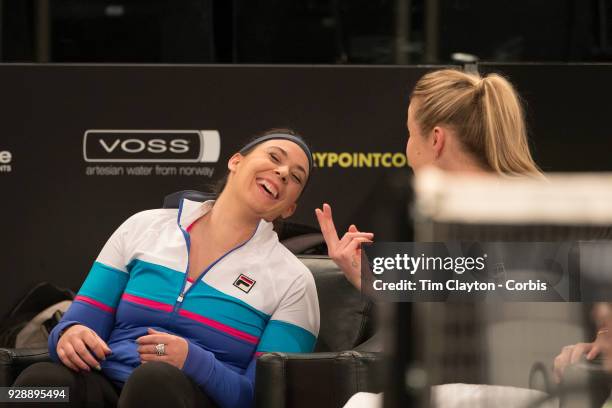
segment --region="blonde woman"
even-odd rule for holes
[[[490,74],[484,77],[450,69],[431,72],[423,76],[417,83],[411,95],[407,121],[408,138],[406,148],[408,163],[415,173],[427,166],[434,166],[446,171],[457,172],[494,173],[504,176],[521,176],[542,177],[542,173],[532,158],[529,148],[523,110],[517,93],[508,80],[497,74]],[[372,240],[373,234],[358,231],[353,224],[340,240],[334,225],[331,208],[328,204],[324,204],[322,209],[315,209],[317,218],[328,247],[329,255],[343,271],[348,280],[357,288],[361,287],[360,243]]]
[[[406,124],[408,136],[406,151],[409,165],[416,174],[426,166],[434,166],[442,170],[452,172],[491,173],[509,177],[519,176],[544,177],[530,154],[523,110],[517,93],[509,81],[497,74],[490,74],[484,77],[456,70],[446,69],[430,72],[419,79],[411,95]],[[372,240],[373,234],[359,231],[353,224],[341,239],[337,235],[330,205],[324,204],[322,209],[314,210],[328,247],[329,255],[342,270],[349,281],[357,288],[361,289],[361,267],[360,244]],[[347,403],[344,408],[382,406],[380,394],[357,393]]]

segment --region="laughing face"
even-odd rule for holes
[[[228,164],[230,172],[230,179],[228,179],[228,187],[259,217],[271,221],[279,217],[285,218],[293,214],[296,208],[296,202],[309,176],[308,171],[308,159],[304,151],[296,144],[290,141],[281,139],[272,139],[257,145],[249,154],[245,155],[238,153],[231,157]]]

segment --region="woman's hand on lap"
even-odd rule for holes
[[[91,371],[91,367],[100,370],[99,361],[104,360],[107,354],[111,354],[111,350],[105,342],[99,337],[95,331],[84,325],[73,325],[64,331],[58,342],[56,351],[62,363],[74,371]]]
[[[144,363],[151,361],[160,361],[168,363],[180,369],[182,369],[188,354],[188,341],[181,337],[162,332],[149,328],[148,331],[149,334],[141,337],[136,340],[137,344],[139,345],[138,350],[141,358],[141,362]],[[156,346],[164,343],[165,355],[157,356]]]

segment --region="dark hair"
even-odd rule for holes
[[[247,141],[244,145],[245,146],[255,140],[264,136],[274,134],[286,134],[294,136],[301,140],[305,145],[309,147],[308,143],[304,140],[303,136],[293,129],[289,128],[272,128],[257,134]],[[211,190],[217,197],[221,195],[228,181],[229,171],[224,176],[211,186]],[[241,155],[246,156],[252,152],[258,145],[255,145],[248,149],[249,150],[242,151]],[[300,193],[299,200],[306,187],[306,183],[304,187]],[[307,177],[310,178],[310,173]]]

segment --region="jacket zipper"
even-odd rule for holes
[[[180,293],[174,304],[172,314],[177,314],[186,295],[203,277],[209,271],[218,263],[227,256],[245,245],[253,238],[259,227],[259,223],[252,235],[247,240],[228,251],[208,266],[198,277],[187,290],[185,290],[189,269],[190,241],[190,237],[188,232],[182,228],[180,221],[182,210],[183,201],[181,201],[178,217],[178,225],[185,239],[187,248],[187,256],[188,260],[184,278]]]

